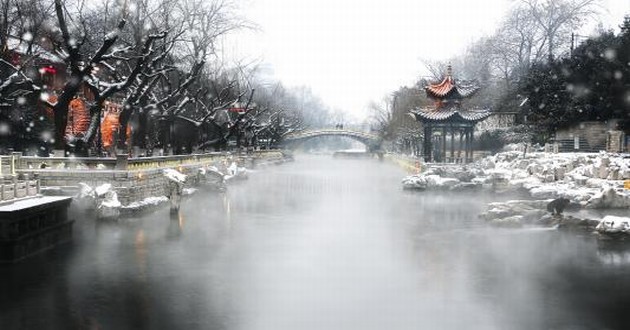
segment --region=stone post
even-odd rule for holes
[[[128,164],[128,154],[117,154],[116,156],[116,160],[115,169],[118,170],[127,170]]]
[[[29,175],[25,173],[22,175],[25,183],[25,196],[29,196],[30,194],[30,189]]]
[[[11,174],[14,175],[16,174],[16,169],[20,168],[20,165],[22,153],[20,152],[12,152],[11,155]]]
[[[175,214],[179,212],[180,204],[182,199],[183,189],[184,184],[182,183],[169,180],[168,185],[168,191],[170,203],[170,213]]]
[[[38,196],[41,192],[41,188],[39,176],[40,175],[36,174],[35,173],[34,178],[36,181],[36,193]]]
[[[13,197],[14,199],[18,197],[18,180],[17,175],[12,175],[13,193]]]

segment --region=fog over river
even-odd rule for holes
[[[630,249],[603,247],[594,240],[548,229],[492,229],[477,218],[487,202],[509,198],[505,196],[402,191],[400,180],[406,173],[393,165],[375,160],[350,160],[298,155],[295,162],[251,172],[249,180],[232,185],[226,193],[199,193],[184,201],[180,215],[171,219],[166,208],[139,218],[104,224],[77,214],[73,242],[16,265],[0,266],[0,329],[235,329],[240,330],[379,329],[630,329]]]

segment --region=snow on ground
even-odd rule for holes
[[[624,180],[630,180],[630,155],[624,154],[594,153],[545,153],[539,152],[524,154],[522,152],[510,151],[492,155],[474,163],[461,166],[449,165],[429,165],[424,173],[406,177],[402,181],[404,189],[440,189],[459,190],[467,188],[491,189],[497,191],[525,189],[535,199],[553,199],[563,197],[586,208],[630,208],[630,190],[624,188]]]
[[[66,200],[70,198],[66,196],[27,196],[29,197],[20,198],[7,201],[0,203],[0,212],[13,212],[22,210],[34,207],[41,205],[59,201],[62,200]]]

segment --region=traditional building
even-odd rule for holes
[[[491,115],[487,109],[466,109],[462,107],[462,101],[475,93],[480,88],[471,84],[459,84],[453,79],[451,66],[449,65],[446,76],[441,83],[429,84],[425,89],[427,96],[435,102],[433,107],[418,109],[411,112],[414,117],[423,124],[424,132],[423,152],[425,162],[471,162],[473,157],[473,147],[474,129],[476,124]],[[455,147],[455,140],[459,139],[459,148]],[[451,142],[449,147],[446,142]],[[464,150],[464,156],[460,155]]]

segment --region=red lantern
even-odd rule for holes
[[[57,69],[54,67],[50,65],[49,66],[43,67],[41,70],[43,73],[55,75],[57,73]]]

